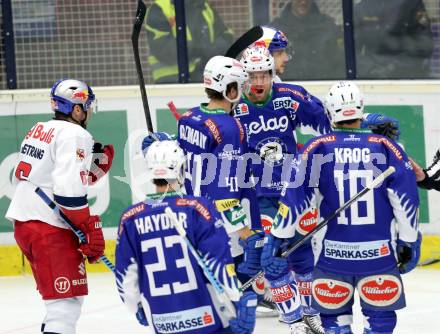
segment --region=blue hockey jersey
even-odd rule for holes
[[[119,294],[131,312],[136,313],[138,303],[141,302],[150,326],[155,333],[221,333],[223,329],[228,326],[228,320],[220,310],[214,289],[208,281],[182,238],[177,232],[164,211],[167,206],[171,208],[185,228],[188,238],[199,252],[229,296],[236,302],[239,298],[238,283],[228,243],[229,239],[224,229],[223,224],[217,212],[208,200],[192,196],[178,196],[175,192],[167,195],[157,194],[157,200],[138,203],[126,209],[120,220],[116,250],[116,277]]]
[[[291,169],[289,164],[285,164],[287,155],[297,154],[297,145],[295,129],[299,127],[304,134],[312,134],[317,135],[328,133],[331,129],[329,121],[324,111],[321,101],[307,92],[302,86],[280,83],[273,83],[271,94],[265,102],[257,104],[251,102],[244,97],[234,110],[234,116],[240,120],[246,131],[250,151],[263,159],[252,165],[253,173],[257,183],[256,189],[258,196],[271,197],[279,197],[283,185],[283,181],[290,178]]]
[[[199,107],[192,108],[181,117],[178,124],[178,141],[180,146],[184,151],[187,157],[185,188],[187,193],[208,198],[214,202],[218,211],[222,213],[240,204],[243,198],[252,198],[253,184],[250,178],[250,164],[243,160],[242,155],[248,150],[244,130],[239,121],[222,109],[209,110],[205,103]],[[249,224],[248,220],[230,225],[224,225],[228,233],[234,232]],[[254,205],[249,208],[248,217],[251,216],[251,222],[259,221],[259,215],[258,208]],[[224,221],[229,221],[224,216]]]
[[[276,236],[282,238],[290,238],[300,229],[298,217],[314,203],[318,205],[322,217],[328,217],[381,173],[391,166],[397,170],[376,188],[368,192],[350,207],[328,223],[317,265],[318,268],[331,272],[345,274],[368,274],[396,267],[395,242],[396,226],[398,231],[398,238],[407,242],[414,242],[417,238],[419,201],[415,176],[406,154],[397,143],[383,136],[372,134],[368,130],[352,129],[335,129],[333,134],[321,136],[311,140],[302,149],[296,161],[297,167],[297,178],[294,183],[301,184],[298,188],[288,187],[282,191],[284,195],[280,199],[280,206],[272,232]]]

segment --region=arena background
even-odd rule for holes
[[[4,13],[0,13],[0,99],[0,275],[16,275],[30,270],[14,241],[11,224],[4,216],[13,192],[11,178],[19,146],[25,134],[36,121],[51,119],[49,89],[57,78],[68,76],[85,80],[93,87],[98,98],[99,111],[89,128],[97,140],[115,145],[116,155],[111,174],[91,188],[89,196],[93,213],[102,215],[108,241],[107,256],[112,257],[116,229],[121,211],[130,204],[143,199],[144,194],[151,190],[151,185],[145,182],[144,163],[139,151],[141,137],[146,134],[145,122],[133,58],[130,38],[136,2],[109,0],[96,1],[74,0],[70,1],[40,0],[1,0],[1,11],[11,10],[14,46],[15,82],[10,81],[10,49]],[[366,96],[367,112],[381,112],[400,119],[402,130],[401,142],[411,156],[423,166],[429,164],[440,143],[440,9],[439,0],[424,0],[431,21],[434,43],[434,51],[430,60],[430,75],[426,80],[358,81]],[[204,101],[203,89],[200,84],[153,85],[146,59],[149,53],[145,32],[140,37],[142,60],[154,125],[157,130],[175,131],[175,122],[166,106],[167,101],[173,100],[181,112]],[[428,192],[421,190],[421,222],[424,235],[422,264],[440,258],[440,194],[434,191]],[[260,1],[242,0],[210,0],[211,4],[221,15],[226,25],[233,29],[236,38],[255,24]],[[341,0],[321,0],[317,2],[322,12],[332,16],[337,24],[342,25],[342,13]],[[321,98],[334,81],[300,81],[313,94]],[[288,1],[270,1],[262,7],[267,8],[269,18],[276,16]],[[90,270],[106,270],[100,265],[94,265]]]

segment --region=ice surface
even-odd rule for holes
[[[110,273],[104,274],[89,274],[89,289],[90,293],[85,300],[81,317],[78,323],[77,334],[93,334],[97,333],[114,334],[134,334],[147,333],[144,327],[138,325],[135,317],[129,314],[120,300],[116,288],[113,277]],[[407,294],[407,308],[398,312],[398,323],[395,333],[401,334],[428,333],[440,333],[440,270],[418,269],[413,272],[404,276],[405,289]],[[0,277],[0,334],[39,334],[40,324],[45,314],[44,304],[35,288],[35,284],[32,276],[20,276],[16,277]],[[267,334],[270,328],[272,334],[290,333],[287,325],[279,323],[276,318],[257,319],[256,334]],[[362,320],[359,307],[355,307],[354,333],[362,333]]]

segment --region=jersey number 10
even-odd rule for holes
[[[335,170],[334,175],[339,196],[339,206],[341,206],[360,191],[362,189],[358,189],[358,180],[363,179],[365,183],[363,184],[370,184],[373,180],[373,170],[348,170],[348,178],[346,175],[344,181],[344,172],[341,170]],[[356,202],[350,206],[350,225],[360,225],[375,224],[374,189],[365,194]],[[347,210],[343,210],[340,214],[337,219],[338,224],[349,225],[349,220],[346,215]],[[365,206],[366,214],[361,217],[359,215],[359,206],[363,203]],[[348,184],[348,198],[345,198],[345,188]]]

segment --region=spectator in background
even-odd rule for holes
[[[357,73],[359,78],[390,78],[394,79],[403,78],[424,78],[429,77],[429,59],[432,53],[433,46],[430,22],[422,0],[363,0],[354,7],[354,24],[355,40],[357,51]]]
[[[215,55],[223,54],[233,42],[233,34],[231,30],[227,28],[219,16],[206,0],[192,0],[190,1],[185,1],[186,28],[186,34],[188,50],[190,81],[195,82],[201,82],[204,67],[208,59]],[[174,83],[178,81],[177,51],[176,48],[176,27],[174,3],[172,0],[156,0],[149,8],[147,12],[146,25],[149,48],[149,63],[152,69],[152,75],[155,83]]]
[[[273,20],[269,25],[284,32],[289,40],[292,44],[292,51],[291,56],[293,60],[291,64],[287,66],[283,78],[284,80],[319,79],[335,79],[345,77],[344,66],[344,60],[342,32],[337,26],[332,18],[320,12],[314,0],[292,0],[282,11],[280,16]]]

